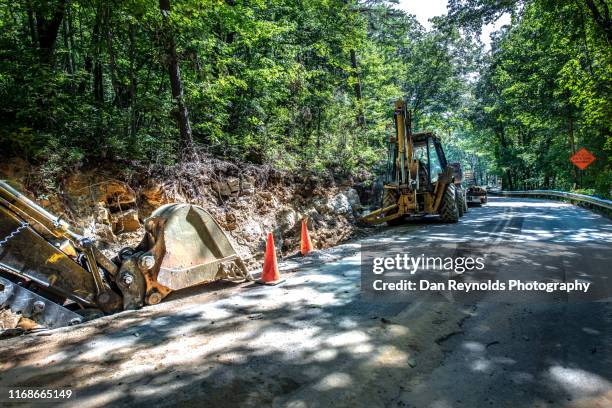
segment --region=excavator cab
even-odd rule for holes
[[[435,182],[437,181],[439,176],[447,166],[447,162],[439,139],[432,133],[428,133],[413,134],[414,158],[418,163],[418,168],[419,184],[429,191],[433,191]]]

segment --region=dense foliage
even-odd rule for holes
[[[405,97],[414,113],[414,126],[438,131],[445,138],[451,160],[460,160],[483,176],[503,176],[506,187],[592,188],[607,194],[610,185],[611,75],[609,0],[503,0],[450,0],[449,18],[437,18],[432,30],[425,30],[414,17],[394,8],[392,2],[380,0],[73,0],[0,0],[0,147],[5,155],[15,155],[57,169],[105,160],[166,164],[189,158],[194,151],[205,150],[218,156],[285,167],[345,171],[372,167],[383,158],[395,98]],[[473,32],[506,12],[513,15],[512,25],[501,30],[488,54]],[[599,158],[583,175],[568,164],[568,155],[584,145]]]
[[[54,160],[55,164],[101,158],[172,162],[192,138],[196,146],[224,156],[260,162],[272,162],[283,167],[339,167],[344,169],[369,164],[380,158],[394,99],[407,95],[413,103],[417,118],[458,106],[463,87],[460,49],[465,42],[455,30],[426,32],[415,19],[378,1],[356,2],[335,0],[168,1],[152,2],[140,0],[36,0],[16,2],[3,0],[0,4],[1,81],[0,85],[2,148],[34,160]],[[188,109],[189,135],[179,125],[179,101]],[[169,75],[173,54],[178,58],[179,78]],[[185,95],[179,96],[172,87],[172,79],[178,79]]]
[[[513,1],[473,0],[451,0],[451,17],[468,28],[477,29],[485,22],[490,22],[502,13],[512,13],[512,24],[504,28],[494,40],[491,52],[483,60],[472,106],[468,121],[472,128],[469,136],[482,154],[490,155],[489,166],[493,172],[503,176],[504,187],[512,189],[549,188],[568,190],[575,188],[610,196],[612,173],[610,154],[612,147],[612,24],[610,18],[611,2],[607,0],[592,1],[552,0]],[[583,146],[595,155],[596,161],[586,170],[580,171],[569,162],[569,157]]]

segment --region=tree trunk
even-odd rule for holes
[[[507,146],[507,142],[505,138],[505,131],[503,127],[501,127],[495,131],[499,139],[501,148],[502,148],[501,157],[504,163],[506,162],[506,158],[505,158]],[[505,173],[506,177],[508,181],[508,188],[510,191],[514,190],[514,184],[511,170],[508,168]]]
[[[353,48],[350,51],[351,64],[352,70],[356,80],[354,87],[355,94],[357,101],[358,114],[357,118],[357,122],[360,127],[365,128],[366,124],[365,115],[363,109],[362,93],[362,89],[359,72],[358,71],[358,65],[357,61],[356,52]]]
[[[103,72],[101,60],[101,33],[104,17],[104,13],[105,11],[104,6],[99,6],[96,14],[95,21],[92,33],[93,75],[93,90],[94,100],[99,103],[103,103],[104,101]]]
[[[585,2],[590,11],[594,21],[599,28],[603,31],[605,35],[609,45],[612,45],[612,21],[610,17],[610,11],[606,1],[601,2],[601,9],[599,9],[593,0],[585,0]]]
[[[59,29],[65,13],[66,4],[66,0],[60,0],[55,4],[51,17],[47,16],[44,9],[35,10],[36,33],[40,52],[40,57],[43,63],[51,65],[53,61],[53,53]]]
[[[106,34],[107,46],[109,57],[109,68],[111,76],[111,83],[113,90],[115,94],[114,103],[118,106],[123,106],[123,89],[120,85],[118,81],[117,74],[117,65],[113,47],[113,33],[111,29],[110,17],[109,15],[109,20],[106,26]]]
[[[72,55],[72,50],[71,37],[70,26],[68,22],[68,15],[63,20],[63,33],[64,45],[67,51],[66,54],[66,67],[67,71],[71,76],[74,72],[74,67]]]
[[[511,171],[508,169],[506,172],[506,174],[508,182],[508,187],[510,191],[514,190],[514,184],[513,184]]]
[[[180,133],[180,139],[179,144],[181,157],[185,158],[193,153],[193,140],[188,111],[184,98],[183,87],[174,37],[169,22],[169,18],[171,9],[170,0],[159,0],[159,5],[162,16],[162,39],[165,50],[165,64],[169,72],[172,94],[173,98],[176,102],[177,106],[176,117]]]
[[[136,52],[135,25],[130,22],[129,31],[129,49],[130,67],[129,71],[130,87],[129,92],[130,114],[130,134],[134,143],[137,131],[136,120],[136,98],[137,86],[135,62],[136,56]]]
[[[28,24],[30,33],[31,41],[33,47],[38,47],[38,37],[36,28],[36,24],[34,14],[34,12],[30,1],[28,1],[27,4],[27,8]]]
[[[572,112],[570,110],[568,117],[568,134],[569,144],[572,157],[576,153],[576,149],[574,135],[574,124]],[[573,188],[575,189],[577,185],[578,179],[577,171],[576,166],[572,164]]]

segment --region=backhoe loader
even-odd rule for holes
[[[411,115],[402,99],[395,103],[394,119],[396,132],[389,139],[387,164],[382,199],[382,208],[365,215],[361,220],[370,224],[386,223],[390,225],[400,224],[406,217],[421,217],[427,215],[438,215],[441,221],[451,223],[457,222],[463,214],[462,195],[457,189],[454,182],[455,170],[448,164],[439,138],[431,132],[412,133]]]
[[[110,260],[97,247],[93,239],[78,234],[67,222],[45,210],[5,182],[0,181],[0,308],[8,308],[46,327],[53,328],[82,322],[85,316],[99,313],[108,314],[158,303],[173,291],[221,279],[243,280],[251,279],[243,262],[231,245],[226,235],[208,212],[199,206],[187,204],[167,204],[157,209],[145,221],[145,234],[139,245],[134,248],[123,248]]]

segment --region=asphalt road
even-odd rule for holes
[[[584,209],[555,202],[528,199],[492,198],[487,206],[472,209],[457,225],[444,225],[431,220],[383,230],[374,236],[321,253],[308,262],[287,262],[286,282],[273,287],[250,284],[217,284],[180,294],[171,301],[137,311],[130,311],[81,325],[0,342],[0,405],[6,406],[8,389],[19,387],[69,388],[75,392],[70,400],[54,403],[59,406],[162,406],[233,407],[263,406],[294,407],[360,406],[367,407],[612,407],[612,329],[611,282],[612,224],[606,219]],[[360,288],[363,245],[420,253],[487,254],[494,277],[563,282],[592,282],[593,291],[589,294],[484,292],[458,298],[449,293],[416,296],[398,301],[367,300]]]

